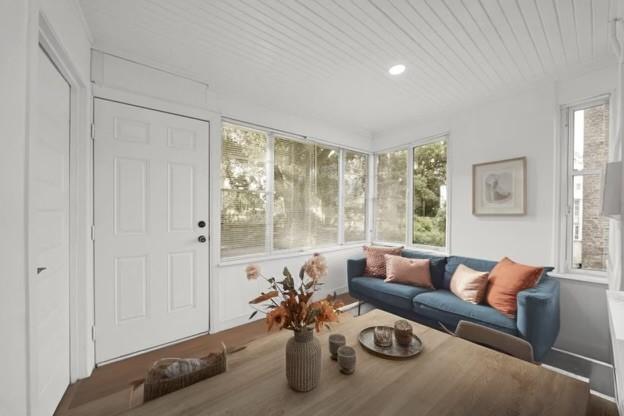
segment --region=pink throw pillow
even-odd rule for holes
[[[462,264],[460,264],[452,276],[450,287],[451,292],[463,300],[475,304],[480,304],[484,299],[488,282],[489,272],[476,271]]]
[[[386,277],[385,282],[410,284],[410,285],[428,288],[433,288],[430,272],[430,259],[421,259],[407,258],[399,256],[385,254],[386,266]]]
[[[403,247],[392,247],[370,246],[365,246],[363,247],[366,258],[366,263],[364,273],[365,276],[384,278],[386,277],[386,262],[384,256],[385,254],[400,255]]]

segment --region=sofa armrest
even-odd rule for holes
[[[522,337],[532,344],[536,361],[542,361],[544,357],[552,347],[558,335],[560,327],[560,285],[558,280],[548,276],[544,276],[536,287],[519,292],[517,298],[517,328]]]
[[[347,275],[348,285],[350,285],[351,279],[355,277],[360,277],[364,275],[364,272],[366,263],[366,259],[362,257],[363,258],[353,258],[347,260]]]

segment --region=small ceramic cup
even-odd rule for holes
[[[349,346],[344,345],[338,348],[337,355],[337,359],[341,372],[348,375],[353,373],[355,371],[356,357],[356,352],[354,348]]]
[[[397,342],[400,346],[407,347],[411,344],[412,340],[412,336],[413,330],[411,324],[405,320],[399,320],[395,322],[394,327],[395,337]]]
[[[378,326],[374,328],[374,341],[377,346],[382,347],[388,347],[392,346],[393,340],[393,332],[392,328],[382,326]]]
[[[337,360],[337,352],[340,347],[346,344],[346,340],[344,335],[340,334],[331,334],[329,337],[329,348],[332,361],[333,360]]]

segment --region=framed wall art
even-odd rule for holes
[[[473,165],[473,215],[525,215],[527,211],[527,198],[526,157],[515,158]]]

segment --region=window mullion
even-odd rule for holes
[[[345,241],[344,228],[344,216],[345,212],[344,199],[344,194],[345,190],[344,183],[344,177],[345,161],[346,153],[343,149],[339,149],[339,163],[338,170],[339,174],[338,191],[338,244],[343,245]]]
[[[412,245],[414,240],[413,231],[413,181],[414,151],[414,147],[407,148],[407,164],[406,199],[407,197],[406,206],[406,242],[408,245]]]
[[[266,218],[265,245],[270,256],[274,250],[273,233],[274,235],[273,220],[273,216],[274,196],[275,192],[274,187],[274,165],[275,161],[274,150],[274,135],[271,133],[267,133],[267,145],[266,170],[266,202],[267,206],[266,211]]]

